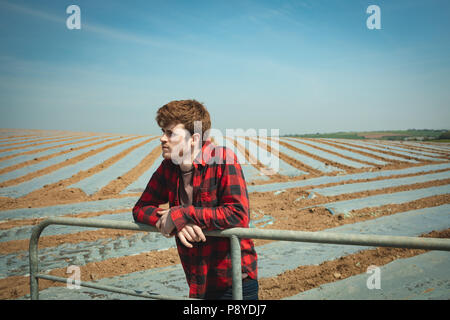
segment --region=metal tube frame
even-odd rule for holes
[[[312,232],[281,230],[249,228],[233,228],[219,231],[206,231],[204,235],[230,238],[232,269],[232,300],[243,300],[242,283],[241,256],[240,239],[260,239],[316,243],[350,245],[405,248],[432,250],[450,251],[450,239],[426,238],[398,236],[346,234],[326,232]],[[68,279],[53,276],[39,272],[38,263],[38,244],[39,238],[44,228],[53,224],[100,228],[105,228],[151,232],[159,232],[155,227],[134,222],[125,222],[106,220],[75,218],[65,218],[58,217],[46,219],[34,227],[30,238],[29,249],[30,279],[30,294],[32,300],[39,299],[39,293],[38,278],[55,281],[64,282]],[[181,297],[165,296],[153,293],[143,293],[139,291],[125,289],[81,281],[80,286],[89,287],[107,291],[122,293],[140,297],[156,299],[185,299]]]

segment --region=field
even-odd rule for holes
[[[305,134],[298,135],[296,134],[288,135],[292,137],[317,138],[328,138],[351,139],[368,139],[391,140],[422,140],[422,139],[426,140],[439,141],[439,136],[447,130],[414,129],[407,130],[390,130],[378,131],[356,132],[343,132],[327,133]]]
[[[271,229],[450,238],[450,143],[406,142],[369,139],[308,138],[282,137],[278,140],[265,140],[254,137],[239,137],[230,141],[241,163],[249,191],[252,227]],[[131,209],[161,161],[160,137],[98,133],[1,129],[0,135],[0,299],[29,299],[28,241],[32,227],[48,217],[72,217],[132,221]],[[255,240],[259,261],[260,299],[450,299],[450,254],[446,252],[405,249],[309,244],[280,241]],[[75,265],[81,268],[81,280],[186,298],[188,290],[173,238],[169,239],[155,233],[59,226],[50,226],[43,232],[39,245],[40,271],[48,270],[49,274],[67,277],[67,266]],[[135,299],[131,297],[85,288],[70,291],[62,284],[40,279],[40,299]],[[369,276],[366,272],[370,265],[381,269],[381,289],[368,289],[366,283]]]

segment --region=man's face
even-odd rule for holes
[[[162,154],[163,158],[168,159],[177,160],[176,158],[180,159],[183,155],[183,150],[190,150],[192,139],[189,133],[185,128],[183,124],[170,124],[162,129],[162,135],[160,139],[161,144],[162,148]]]

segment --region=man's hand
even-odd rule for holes
[[[194,224],[187,224],[186,226],[182,228],[178,233],[177,231],[177,237],[181,240],[182,244],[189,248],[191,248],[194,246],[189,242],[199,242],[201,241],[206,242],[206,238],[203,233],[201,228],[198,226]]]
[[[175,227],[174,223],[169,215],[170,213],[170,209],[164,209],[166,210],[161,210],[156,213],[160,216],[160,218],[156,224],[156,228],[166,237],[170,237],[170,233],[172,232]]]
[[[194,246],[189,242],[199,242],[201,241],[206,242],[206,238],[202,231],[200,227],[194,224],[188,224],[177,233],[177,237],[181,240],[182,244],[191,249]],[[171,237],[170,234],[173,230],[175,226],[170,216],[170,209],[166,209],[156,212],[160,217],[156,224],[157,229],[166,237]]]

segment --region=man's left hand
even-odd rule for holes
[[[175,227],[175,226],[170,216],[170,209],[164,209],[166,210],[161,210],[157,212],[157,213],[160,217],[156,224],[156,228],[166,237],[170,237],[171,232],[172,232]]]

